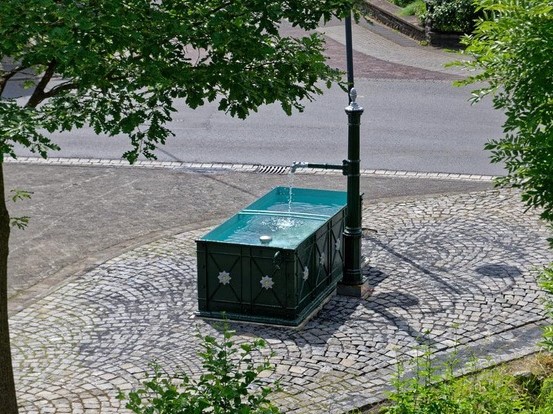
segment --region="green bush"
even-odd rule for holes
[[[390,0],[392,3],[398,6],[403,8],[407,6],[408,5],[414,1],[412,0]]]
[[[553,263],[551,265],[545,268],[542,272],[539,279],[540,285],[548,294],[549,296],[546,306],[550,317],[553,316],[553,299],[552,301],[553,293]],[[550,351],[553,351],[553,325],[549,325],[545,327],[543,334],[543,340],[542,344]],[[550,241],[553,245],[553,239],[550,239]]]
[[[423,356],[414,360],[414,372],[412,376],[405,376],[405,368],[402,363],[398,364],[398,370],[392,384],[395,390],[388,396],[391,404],[383,408],[381,412],[387,414],[433,414],[444,413],[453,414],[457,413],[457,404],[450,390],[450,382],[442,379],[452,379],[452,369],[448,366],[443,377],[438,373],[441,367],[437,367],[433,362],[431,358],[431,354],[428,350]]]
[[[408,376],[401,363],[393,383],[394,391],[389,394],[390,405],[382,408],[381,413],[390,414],[478,414],[482,413],[497,414],[553,414],[553,379],[531,376],[532,381],[525,381],[508,373],[500,367],[484,371],[477,374],[455,378],[453,373],[456,363],[438,364],[433,362],[431,352],[426,352],[423,357],[415,359],[412,373]]]
[[[427,12],[424,18],[430,18],[432,30],[438,32],[450,32],[471,33],[475,26],[475,21],[479,14],[476,10],[473,0],[427,0]]]
[[[264,341],[259,339],[238,346],[231,340],[233,333],[225,327],[221,342],[211,336],[203,337],[202,351],[198,354],[205,372],[197,379],[191,378],[187,373],[181,372],[171,375],[163,371],[158,364],[150,364],[153,371],[143,383],[143,387],[132,391],[127,395],[120,391],[119,399],[126,402],[126,408],[137,414],[279,414],[278,408],[269,401],[268,396],[279,388],[265,385],[257,378],[261,372],[274,369],[267,359],[258,364],[252,363],[251,355],[265,345]]]
[[[422,0],[415,0],[406,5],[401,11],[400,14],[404,16],[414,16],[412,15],[419,17],[420,20],[422,15],[423,16],[424,16],[426,12],[426,3]]]
[[[494,108],[504,112],[503,137],[492,139],[485,145],[485,149],[491,151],[491,161],[504,166],[507,174],[497,179],[496,184],[503,186],[511,186],[521,190],[521,199],[528,208],[539,209],[541,218],[551,226],[553,222],[553,12],[553,0],[474,0],[486,16],[486,20],[480,20],[471,36],[466,36],[462,42],[467,46],[465,53],[472,58],[457,63],[477,74],[457,83],[462,86],[477,84],[479,89],[474,90],[472,102],[479,102],[487,95],[491,96]],[[553,294],[553,262],[544,271],[540,281],[541,285],[549,294]],[[553,326],[549,326],[544,333],[544,345],[553,352]],[[553,302],[550,295],[548,307],[549,316],[553,316]],[[553,237],[548,241],[553,249]]]

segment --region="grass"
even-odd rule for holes
[[[420,16],[425,13],[426,9],[426,5],[424,1],[425,0],[415,0],[405,5],[402,9],[400,13],[400,15],[405,16]]]
[[[403,376],[403,368],[400,367],[393,384],[395,389],[389,396],[388,400],[363,411],[362,414],[476,414],[481,413],[516,414],[553,414],[553,353],[542,352],[473,374],[457,378],[453,378],[452,367],[434,366],[429,353],[414,362],[415,374],[409,378]]]

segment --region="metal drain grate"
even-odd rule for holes
[[[282,175],[289,173],[290,169],[289,167],[285,166],[284,166],[259,165],[255,173],[261,174],[265,174]]]

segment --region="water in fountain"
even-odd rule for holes
[[[238,216],[238,221],[234,224],[233,228],[223,232],[218,236],[227,242],[251,244],[261,244],[260,236],[270,236],[271,240],[269,244],[274,247],[286,247],[293,246],[299,243],[303,240],[310,234],[320,227],[324,220],[320,219],[303,218],[273,215],[265,215],[246,214]]]
[[[270,246],[277,247],[292,248],[318,229],[321,225],[345,205],[345,194],[330,191],[305,189],[292,187],[294,178],[291,174],[288,178],[290,185],[277,188],[267,195],[253,203],[205,237],[208,240],[229,242],[233,243],[259,245],[264,242]],[[263,237],[264,241],[259,239]]]

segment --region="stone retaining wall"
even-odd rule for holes
[[[386,0],[365,0],[363,10],[366,14],[385,25],[394,29],[416,40],[428,42],[432,46],[447,48],[461,48],[460,39],[462,34],[454,33],[441,33],[431,31],[429,27],[422,27],[415,16],[401,16],[400,13],[401,8],[393,4]]]

